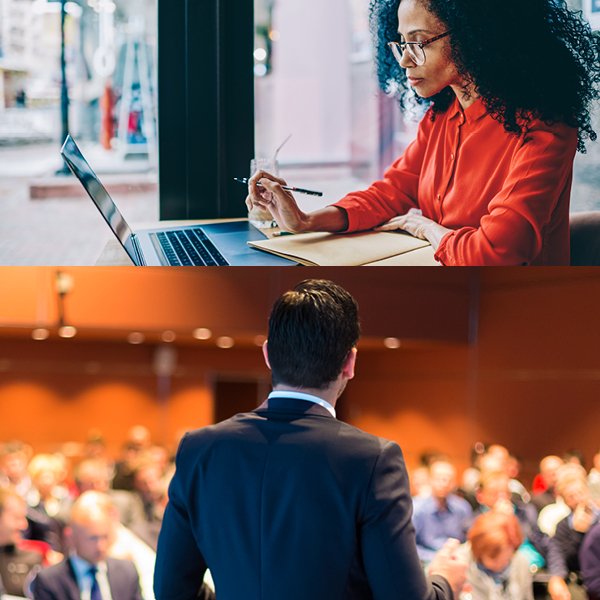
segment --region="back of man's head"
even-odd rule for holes
[[[268,344],[268,356],[272,373],[273,385],[284,384],[297,388],[324,389],[339,376],[346,359],[359,338],[358,305],[352,296],[343,288],[329,280],[304,280],[282,296],[274,304],[269,321]]]

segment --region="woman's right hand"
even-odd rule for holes
[[[261,170],[254,174],[248,182],[248,195],[246,199],[246,205],[249,212],[254,206],[269,211],[281,230],[298,233],[308,230],[308,215],[300,210],[293,195],[280,186],[286,185],[285,180],[278,178],[267,172]],[[261,186],[256,185],[260,182]]]

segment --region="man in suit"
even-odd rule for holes
[[[26,597],[31,580],[43,563],[43,554],[36,550],[23,548],[23,532],[28,528],[26,502],[13,488],[0,486],[0,597],[5,593],[19,597]]]
[[[275,301],[269,322],[269,335],[263,349],[273,380],[273,391],[259,409],[185,435],[180,445],[159,541],[155,574],[156,600],[183,600],[195,598],[207,567],[212,572],[218,600],[278,600],[397,599],[410,600],[453,598],[464,582],[466,566],[453,557],[453,545],[446,546],[432,563],[428,581],[422,571],[416,550],[409,483],[401,450],[397,444],[372,436],[335,419],[335,403],[354,373],[359,326],[357,305],[349,292],[329,281],[307,280]]]
[[[41,571],[33,583],[33,600],[78,600],[85,598],[92,600],[142,600],[137,571],[131,561],[108,558],[107,553],[114,539],[116,517],[109,498],[100,492],[89,491],[81,495],[73,505],[70,520],[70,540],[74,549],[69,557],[60,563]]]

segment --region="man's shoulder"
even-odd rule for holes
[[[364,431],[355,426],[335,418],[311,415],[301,416],[313,431],[317,433],[320,440],[324,442],[331,441],[341,452],[350,450],[353,454],[374,455],[381,453],[384,449],[393,448],[399,451],[399,447],[397,443]],[[196,448],[204,447],[208,444],[219,442],[229,439],[234,442],[239,438],[240,432],[247,431],[260,427],[260,422],[266,418],[264,413],[254,411],[245,413],[239,413],[228,419],[187,433],[179,449],[193,454]]]
[[[64,560],[54,565],[43,568],[36,576],[36,584],[53,581],[69,577],[74,577],[74,574],[72,573],[68,559],[64,559]]]

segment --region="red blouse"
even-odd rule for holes
[[[525,135],[510,134],[488,114],[482,101],[478,99],[464,111],[457,100],[444,114],[436,114],[432,122],[429,111],[420,123],[416,139],[385,173],[383,180],[374,183],[365,191],[351,193],[334,205],[347,211],[350,231],[370,229],[414,207],[420,208],[425,216],[453,231],[443,237],[435,256],[443,265],[569,265],[569,206],[573,164],[577,143],[577,130],[560,123],[549,126],[535,119]]]

